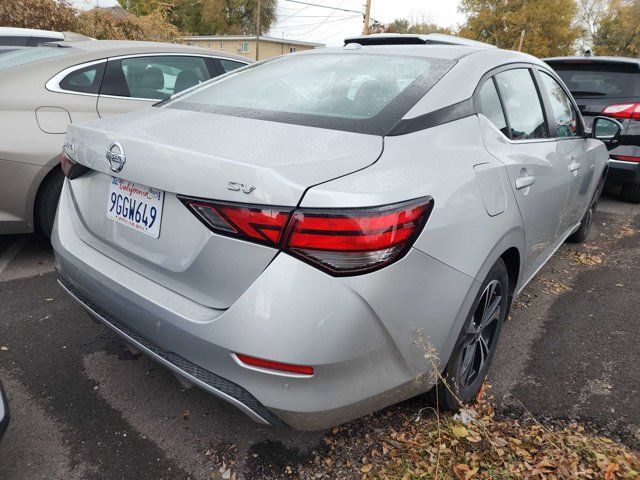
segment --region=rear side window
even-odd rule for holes
[[[504,105],[510,128],[510,137],[515,140],[547,138],[549,135],[538,93],[529,69],[521,68],[498,73],[495,77]]]
[[[221,63],[222,68],[225,73],[242,67],[246,65],[246,64],[241,62],[225,59],[219,59],[220,65]]]
[[[104,95],[156,100],[166,99],[174,94],[196,85],[209,79],[210,75],[204,58],[192,56],[148,56],[146,57],[134,57],[109,61],[100,93]]]
[[[60,81],[59,87],[64,90],[83,93],[97,94],[99,91],[105,66],[104,62],[86,67],[71,72]]]
[[[488,79],[479,91],[480,107],[480,112],[486,116],[504,135],[508,136],[508,130],[503,110],[493,79]]]
[[[553,62],[549,63],[563,80],[574,97],[609,97],[613,98],[620,97],[640,97],[640,70],[638,65],[630,63],[600,62],[584,61],[584,63],[559,63]]]
[[[555,79],[545,72],[541,71],[540,76],[548,95],[554,116],[554,120],[558,137],[575,137],[580,135],[579,122],[578,115],[571,101],[561,86]]]

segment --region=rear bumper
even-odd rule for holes
[[[90,314],[110,327],[127,341],[182,377],[236,406],[256,421],[273,424],[283,423],[300,430],[318,430],[345,422],[424,392],[432,386],[428,374],[428,364],[416,342],[418,329],[438,352],[443,368],[479,286],[473,279],[414,249],[402,260],[380,271],[357,277],[334,278],[285,254],[280,254],[230,308],[221,310],[203,306],[162,286],[109,258],[83,241],[75,231],[66,184],[61,196],[52,242],[62,285]],[[234,357],[234,352],[286,363],[314,366],[312,377],[266,371],[242,365]]]
[[[8,426],[10,419],[8,404],[7,399],[1,383],[0,385],[0,440],[1,440]]]

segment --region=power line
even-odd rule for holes
[[[284,0],[292,3],[296,3],[309,6],[313,6],[323,8],[331,9],[335,11],[336,10],[344,11],[348,12],[357,13],[361,15],[363,15],[362,11],[347,9],[342,8],[338,7],[333,7],[325,5],[313,3],[306,2],[299,0]],[[342,5],[343,1],[340,5]]]

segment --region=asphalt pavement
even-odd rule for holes
[[[57,286],[50,247],[33,235],[0,237],[0,375],[12,409],[12,422],[0,446],[0,479],[157,479],[212,478],[223,474],[253,479],[278,477],[283,465],[312,458],[323,445],[323,432],[303,433],[257,425],[231,406],[197,389],[184,390],[171,374],[142,356],[133,356],[114,334],[94,322]],[[490,373],[491,393],[501,415],[531,415],[542,421],[555,422],[578,420],[590,427],[640,450],[640,347],[640,208],[609,197],[602,200],[591,234],[585,246],[564,245],[520,296],[503,331],[503,336]],[[413,401],[409,408],[420,408],[420,402]],[[391,416],[402,407],[391,407]]]

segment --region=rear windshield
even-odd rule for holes
[[[635,64],[614,63],[610,62],[604,63],[587,62],[587,63],[550,63],[575,97],[640,97],[640,72]]]
[[[72,53],[74,50],[70,48],[58,47],[33,47],[14,51],[1,55],[0,57],[0,71],[6,70],[12,68],[55,57],[66,55]]]
[[[342,130],[384,135],[456,62],[450,60],[393,55],[367,54],[346,54],[316,54],[287,56],[246,68],[209,83],[168,103],[167,107],[238,116]]]

